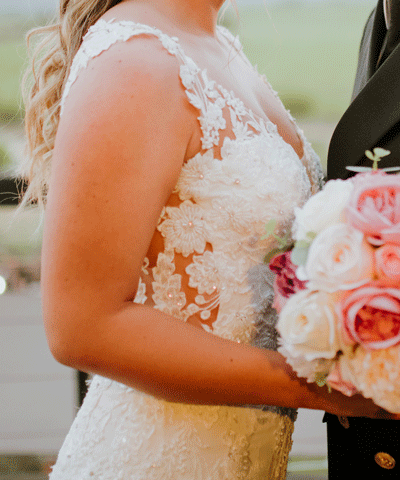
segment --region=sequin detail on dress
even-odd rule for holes
[[[89,30],[75,58],[63,95],[62,111],[72,86],[89,61],[114,45],[140,35],[155,37],[178,62],[180,80],[189,101],[198,110],[203,150],[184,164],[174,192],[177,202],[165,206],[156,227],[164,240],[164,250],[159,252],[154,266],[145,260],[135,302],[148,304],[183,321],[197,315],[206,330],[233,341],[256,344],[272,349],[276,348],[275,313],[271,306],[273,294],[271,279],[263,273],[262,258],[276,244],[270,239],[264,239],[264,225],[272,218],[277,220],[276,234],[283,234],[290,229],[296,206],[302,205],[313,192],[317,191],[322,180],[322,173],[318,160],[298,129],[298,134],[303,139],[304,157],[300,160],[291,146],[284,142],[273,123],[258,117],[233,94],[216,83],[185,54],[176,38],[167,36],[155,28],[130,22],[100,20]],[[184,405],[168,403],[116,382],[95,375],[88,393],[60,452],[50,480],[91,479],[110,480],[284,480],[296,412],[275,407],[264,408]],[[220,38],[241,52],[240,42],[221,27],[218,31]],[[185,269],[179,271],[177,258],[187,261]]]

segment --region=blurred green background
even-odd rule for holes
[[[334,127],[350,101],[356,66],[359,44],[365,22],[374,5],[374,0],[354,1],[329,0],[317,2],[309,2],[300,0],[280,1],[271,4],[260,1],[253,5],[244,5],[239,2],[239,20],[232,10],[227,11],[222,22],[240,36],[245,51],[252,63],[257,64],[260,72],[265,74],[275,90],[279,93],[284,103],[298,121],[324,163],[330,136]],[[26,64],[25,32],[34,25],[40,25],[46,20],[42,17],[15,15],[0,15],[0,111],[0,176],[11,163],[19,160],[15,157],[22,150],[14,145],[21,139],[19,135],[23,110],[21,105],[20,84],[23,69]]]

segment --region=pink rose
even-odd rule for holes
[[[291,252],[290,251],[274,256],[270,262],[269,267],[276,275],[274,283],[274,291],[275,295],[274,299],[273,308],[280,312],[290,296],[299,291],[305,289],[306,282],[299,280],[296,276],[296,271],[297,267],[291,262]]]
[[[358,391],[357,389],[351,382],[344,379],[342,373],[340,363],[336,363],[334,369],[330,373],[327,378],[327,384],[334,389],[339,391],[345,395],[349,397],[355,395]]]
[[[351,292],[342,302],[340,306],[340,313],[342,324],[345,343],[352,344],[360,344],[368,349],[384,349],[395,345],[400,344],[400,290],[395,288],[389,287],[379,282],[369,284]]]
[[[395,281],[400,281],[400,246],[392,244],[387,244],[375,250],[376,270],[379,277],[385,279]]]
[[[366,234],[372,244],[380,245],[386,242],[390,242],[400,244],[400,177],[396,175],[389,175],[383,172],[380,171],[371,173],[358,175],[354,178],[354,190],[346,209],[346,216],[347,220],[352,226]]]

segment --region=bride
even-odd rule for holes
[[[62,0],[59,24],[45,28],[44,52],[34,70],[34,82],[27,99],[26,125],[31,148],[30,184],[24,200],[46,204],[42,275],[44,321],[51,352],[60,363],[94,374],[89,391],[60,452],[50,480],[152,480],[284,479],[296,407],[319,409],[342,415],[377,417],[380,412],[373,403],[358,396],[349,398],[300,381],[276,350],[271,282],[261,266],[264,255],[276,245],[263,237],[266,222],[277,219],[277,233],[284,234],[290,227],[295,206],[302,205],[321,183],[321,169],[313,151],[269,85],[253,69],[243,53],[239,41],[216,23],[222,0]],[[269,350],[256,347],[260,334]]]

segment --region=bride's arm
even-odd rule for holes
[[[176,183],[183,162],[191,145],[197,114],[187,101],[177,79],[178,72],[175,60],[156,47],[149,52],[149,39],[118,45],[92,61],[72,88],[60,124],[53,158],[52,173],[46,209],[42,277],[44,321],[50,347],[56,359],[74,368],[103,375],[170,401],[209,404],[272,404],[295,407],[315,408],[345,415],[373,415],[377,408],[371,402],[346,398],[337,393],[330,395],[325,390],[298,380],[279,354],[221,339],[152,308],[133,303],[141,268],[161,211]]]

